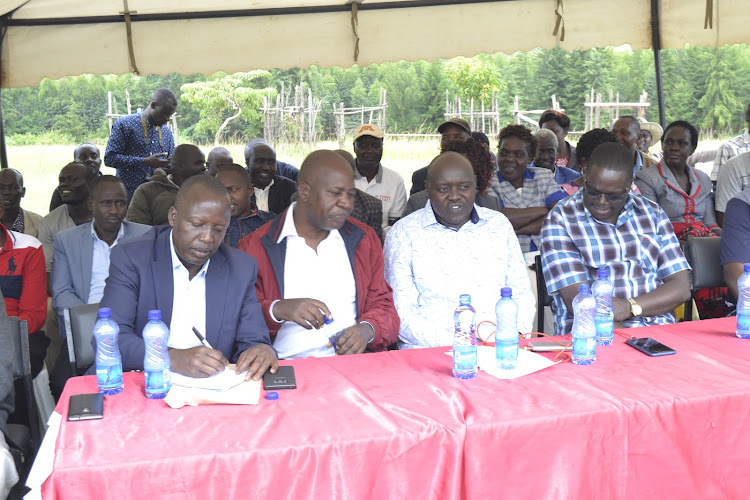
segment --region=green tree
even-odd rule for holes
[[[457,57],[445,63],[445,70],[462,98],[467,100],[474,99],[476,104],[490,101],[494,93],[502,89],[504,85],[498,68],[485,58],[477,57],[473,58]]]
[[[732,90],[735,86],[734,79],[720,51],[716,50],[713,58],[709,61],[706,88],[705,94],[699,100],[698,107],[703,113],[703,117],[700,123],[703,128],[709,131],[720,131],[728,134],[738,110],[742,108],[740,101],[736,98]]]
[[[264,95],[275,94],[275,90],[270,88],[256,89],[251,86],[254,82],[264,76],[270,75],[265,71],[258,70],[245,73],[238,73],[231,75],[222,75],[213,80],[183,84],[180,88],[182,93],[181,99],[187,102],[198,106],[200,119],[195,128],[199,132],[214,132],[214,144],[218,145],[220,136],[230,122],[242,116],[249,121],[256,121],[260,119],[258,111]]]

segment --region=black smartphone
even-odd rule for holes
[[[296,380],[293,366],[280,366],[275,374],[268,371],[264,374],[263,381],[264,390],[295,389],[296,389]]]
[[[671,355],[676,353],[675,350],[651,338],[634,338],[626,341],[626,344],[650,356],[658,356]]]
[[[98,419],[103,418],[103,394],[99,393],[81,394],[71,396],[69,402],[69,408],[67,420],[72,421]]]

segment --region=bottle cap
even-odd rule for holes
[[[460,297],[459,302],[460,300],[460,304],[470,304],[471,300],[471,296],[468,294],[461,294]]]
[[[329,324],[333,323],[334,319],[332,318],[324,317],[324,324],[328,325]]]
[[[744,266],[744,272],[750,272],[750,263],[745,263]]]
[[[279,399],[279,395],[278,392],[268,392],[266,395],[266,399],[269,400],[277,400]]]
[[[103,319],[107,319],[111,317],[111,310],[112,309],[104,307],[106,308],[100,308],[98,311],[98,317]]]
[[[157,309],[153,310],[149,310],[148,315],[149,322],[150,321],[161,321],[162,318],[161,311]]]
[[[590,288],[589,284],[585,283],[584,283],[579,286],[579,293],[590,293]]]
[[[607,268],[600,268],[599,270],[598,268],[597,274],[598,278],[603,279],[605,279],[609,277],[609,272]]]
[[[512,288],[510,287],[505,287],[501,288],[501,297],[504,298],[511,298],[512,296]]]

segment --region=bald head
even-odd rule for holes
[[[308,231],[318,233],[340,229],[352,212],[356,193],[353,170],[347,161],[341,155],[329,150],[317,150],[306,157],[301,166],[298,181],[298,187],[297,208],[294,212],[295,222],[299,231],[300,225]]]
[[[431,178],[437,175],[446,169],[450,168],[455,169],[461,169],[466,170],[467,166],[470,173],[474,175],[473,167],[468,159],[462,155],[458,153],[450,151],[436,156],[428,166],[427,181],[429,182]]]
[[[343,157],[351,166],[353,170],[356,166],[356,163],[354,158],[352,154],[345,150],[339,149],[333,151]]]
[[[231,153],[225,147],[216,147],[209,152],[207,159],[207,174],[213,177],[215,177],[218,172],[223,166],[230,165],[234,163]]]
[[[229,198],[226,190],[224,186],[220,181],[213,177],[207,176],[194,176],[185,180],[178,190],[175,201],[175,207],[179,210],[188,206],[198,201],[208,198],[219,201],[225,201],[227,209],[229,209]]]
[[[199,175],[185,180],[178,191],[174,206],[169,209],[168,220],[172,228],[172,237],[176,254],[189,273],[190,278],[194,277],[200,269],[218,250],[224,238],[231,216],[230,200],[226,190],[220,181],[211,176]]]
[[[435,158],[428,167],[426,189],[432,210],[438,222],[447,227],[458,229],[471,219],[475,199],[477,191],[477,182],[473,167],[467,158],[455,152],[446,152]]]
[[[20,203],[21,199],[25,194],[25,189],[23,186],[23,178],[20,172],[10,167],[5,169],[0,169],[0,196],[2,196],[2,204],[8,214],[16,214],[20,208]]]

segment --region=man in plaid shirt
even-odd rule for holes
[[[543,271],[548,290],[552,296],[556,334],[569,334],[573,321],[572,304],[580,283],[588,283],[596,279],[597,269],[607,268],[614,285],[613,309],[616,328],[671,323],[675,321],[672,310],[690,298],[688,266],[668,218],[658,205],[630,191],[632,179],[632,154],[620,144],[606,143],[596,148],[590,158],[583,188],[554,207],[545,220],[541,235],[541,251]]]

